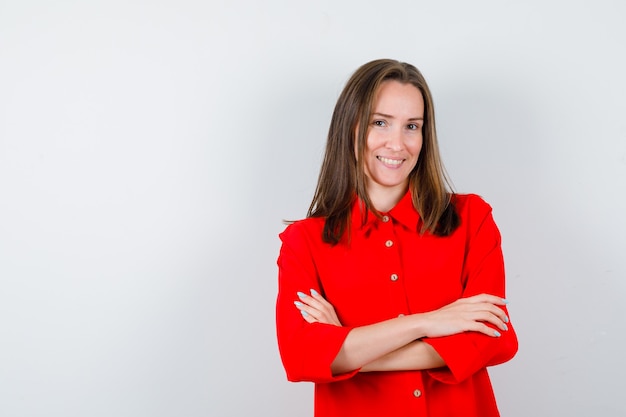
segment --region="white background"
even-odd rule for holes
[[[434,94],[443,156],[457,191],[478,193],[491,203],[503,235],[511,315],[521,341],[516,359],[491,371],[503,416],[624,416],[623,375],[626,370],[626,101],[626,7],[622,1],[316,1],[118,0],[58,1],[0,0],[0,413],[3,417],[270,416],[312,416],[312,385],[286,383],[276,348],[273,313],[281,220],[304,217],[315,185],[332,108],[345,81],[358,66],[374,58],[389,57],[413,63],[424,72]]]

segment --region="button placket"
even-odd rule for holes
[[[390,216],[384,214],[380,219],[381,222],[378,230],[381,234],[381,241],[385,246],[384,254],[382,258],[388,272],[387,277],[389,284],[393,286],[393,297],[398,301],[393,305],[403,306],[405,301],[404,288],[401,278],[402,274],[402,270],[399,251],[400,247],[397,245],[395,225]],[[401,307],[396,314],[400,313],[405,309]],[[401,314],[397,317],[401,317],[404,314]]]

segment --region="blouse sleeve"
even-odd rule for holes
[[[312,245],[302,224],[298,222],[291,225],[280,235],[282,245],[278,260],[278,294],[276,306],[276,324],[279,352],[289,381],[331,382],[351,378],[358,370],[347,374],[333,375],[331,371],[331,365],[351,328],[319,323],[309,323],[304,320],[300,312],[294,305],[299,291],[308,293],[311,288],[323,294],[316,268]]]
[[[463,294],[464,298],[484,293],[505,297],[505,276],[500,234],[491,214],[491,207],[477,196],[470,196],[466,209],[469,213],[461,220],[467,222],[468,234],[467,252],[463,273],[464,289]],[[510,360],[517,352],[518,342],[512,325],[509,321],[507,331],[497,330],[501,333],[501,337],[492,337],[476,332],[467,332],[446,337],[422,339],[436,350],[446,363],[446,367],[428,371],[431,376],[444,383],[459,383],[484,367],[496,365]],[[507,315],[507,308],[501,306]]]

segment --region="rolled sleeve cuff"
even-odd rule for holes
[[[456,384],[461,382],[468,378],[484,366],[482,365],[485,361],[480,350],[469,335],[465,334],[458,334],[458,335],[436,338],[432,338],[423,339],[423,341],[433,347],[446,363],[446,367],[428,370],[429,375],[441,382],[449,384]]]
[[[308,381],[319,383],[329,383],[348,379],[358,373],[358,369],[350,372],[337,375],[332,375],[331,365],[339,352],[348,334],[352,329],[351,327],[340,327],[328,324],[312,323],[305,326],[301,331],[307,334],[294,334],[288,350],[284,345],[281,353],[288,380],[293,382]]]

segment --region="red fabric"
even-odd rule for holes
[[[425,339],[443,358],[448,367],[425,371],[352,373],[336,376],[331,375],[330,366],[351,329],[396,317],[435,310],[460,298],[483,293],[505,296],[504,271],[499,232],[491,216],[491,207],[476,195],[455,195],[453,200],[462,224],[450,237],[437,237],[430,234],[418,235],[419,216],[412,205],[409,192],[388,214],[390,221],[384,222],[369,212],[367,225],[362,226],[360,204],[356,202],[352,212],[350,239],[335,246],[323,243],[321,237],[324,219],[310,218],[292,224],[280,235],[282,245],[279,257],[279,290],[276,310],[278,345],[289,381],[311,381],[315,383],[315,417],[441,416],[494,417],[499,415],[486,367],[512,359],[517,350],[517,338],[511,325],[498,339],[472,332],[445,337]],[[334,306],[343,327],[307,323],[294,305],[298,291],[309,293],[310,289],[316,289]],[[398,274],[398,280],[391,280],[391,274]],[[385,244],[389,240],[394,243],[389,247]]]

